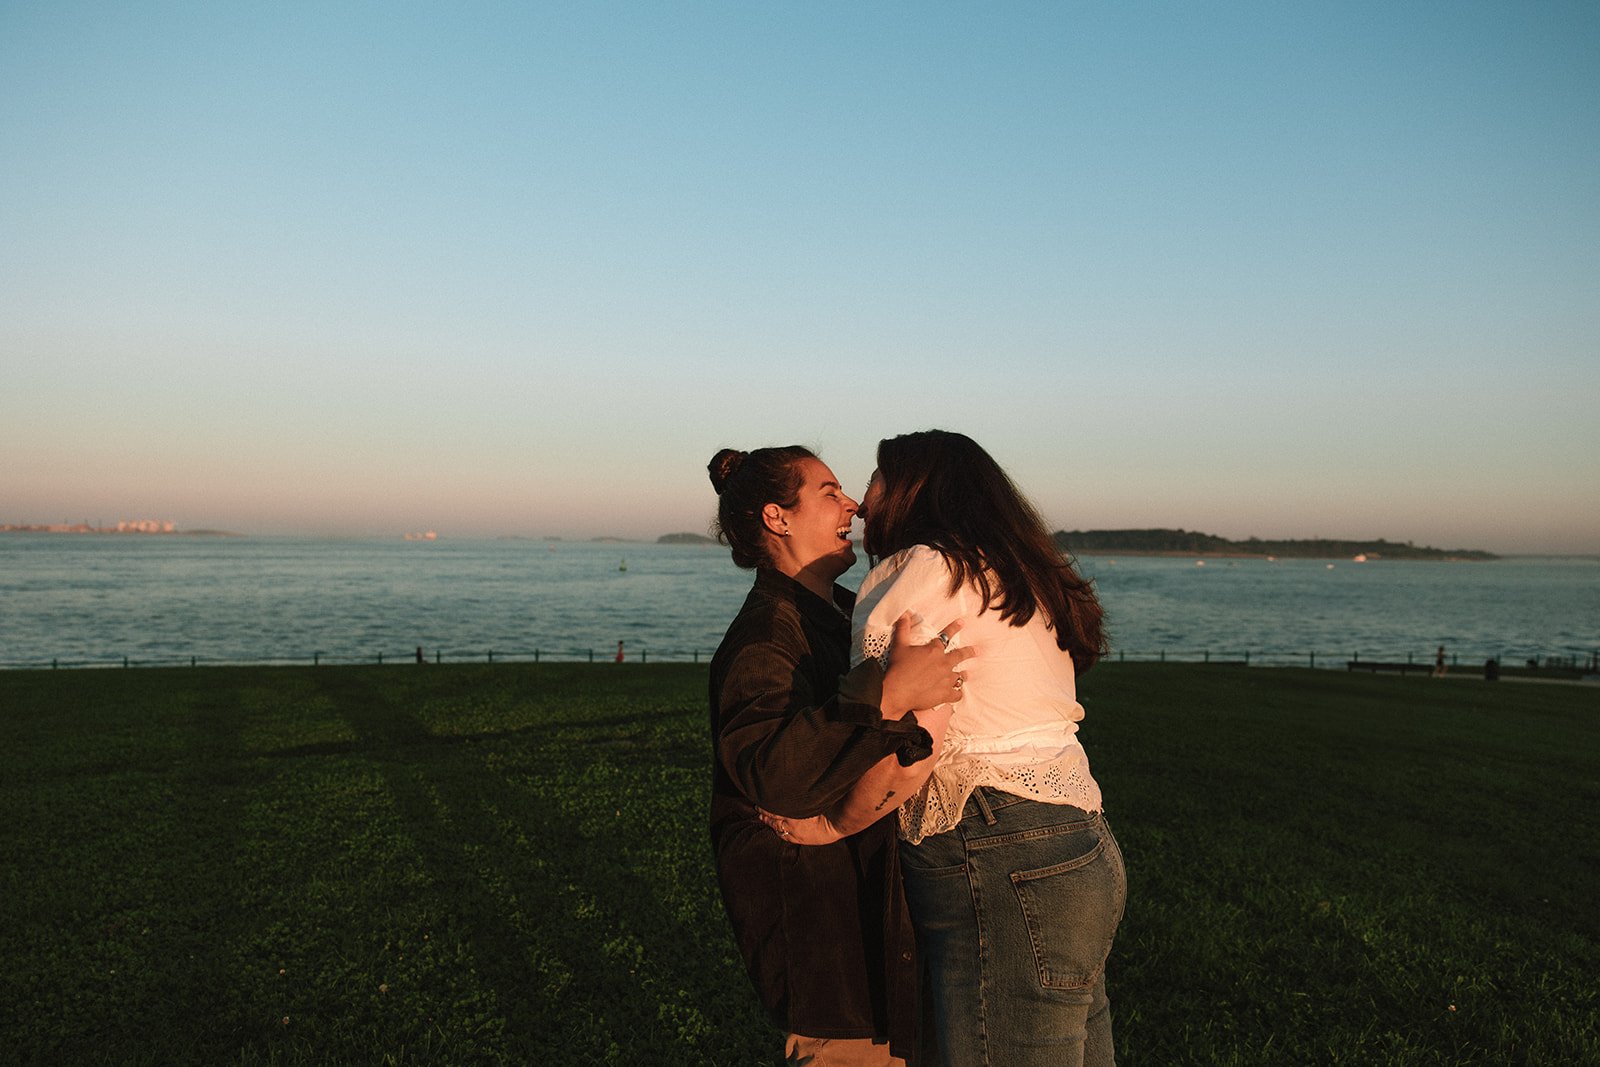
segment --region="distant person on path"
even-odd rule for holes
[[[807,817],[835,805],[865,772],[884,763],[906,774],[933,751],[923,710],[961,697],[954,668],[968,653],[950,653],[937,640],[918,645],[893,639],[886,667],[875,659],[850,670],[849,613],[855,597],[835,582],[856,560],[848,533],[858,508],[829,469],[807,449],[796,446],[743,452],[724,448],[707,465],[719,498],[717,529],[737,565],[755,571],[754,586],[713,657],[710,670],[710,722],[714,745],[710,830],[722,897],[747,970],[770,1017],[786,1033],[786,1062],[817,1067],[903,1065],[915,1046],[917,977],[914,940],[900,887],[893,826],[885,821],[853,838],[802,849],[763,826],[756,806]],[[892,633],[904,637],[910,626],[904,621]]]
[[[615,655],[615,663],[624,663],[624,641],[618,640],[617,649]]]
[[[1442,645],[1437,648],[1434,668],[1432,674],[1433,677],[1444,677],[1447,669],[1445,649]]]
[[[911,635],[934,632],[940,619],[959,618],[965,625],[953,641],[978,650],[965,671],[964,694],[943,732],[935,729],[936,754],[931,779],[898,810],[901,869],[924,966],[939,1064],[1019,1067],[1115,1063],[1104,969],[1126,899],[1123,858],[1102,812],[1101,794],[1076,731],[1085,711],[1076,700],[1076,678],[1106,652],[1097,595],[1056,546],[1041,519],[994,460],[969,437],[930,430],[881,441],[876,470],[861,505],[865,547],[877,563],[862,585],[854,610],[851,659],[869,664],[882,653],[896,619],[909,610],[918,622]],[[805,843],[830,841],[868,825],[906,800],[873,771],[840,803],[816,819],[771,819],[778,832]]]

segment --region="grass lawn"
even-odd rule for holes
[[[695,665],[448,665],[0,671],[0,1062],[57,1064],[775,1064],[779,1038],[758,1011],[720,910],[706,839],[706,668]],[[1203,665],[1105,664],[1084,679],[1085,740],[1128,864],[1131,896],[1108,976],[1122,1064],[1557,1064],[1600,1061],[1600,828],[1600,689]]]

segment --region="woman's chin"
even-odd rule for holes
[[[847,541],[837,550],[819,560],[817,565],[819,569],[824,567],[833,572],[828,576],[832,579],[836,579],[848,571],[855,563],[857,558],[854,546]]]

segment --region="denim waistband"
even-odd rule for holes
[[[994,825],[997,820],[994,813],[1018,804],[1041,805],[1065,812],[1079,813],[1084,818],[1091,818],[1097,813],[1089,812],[1074,805],[1064,804],[1051,804],[1032,798],[1006,792],[991,786],[976,786],[963,807],[962,819],[975,818],[987,825]]]

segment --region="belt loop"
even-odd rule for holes
[[[986,825],[993,826],[997,821],[991,810],[985,797],[983,787],[975,787],[972,794],[977,803]]]

